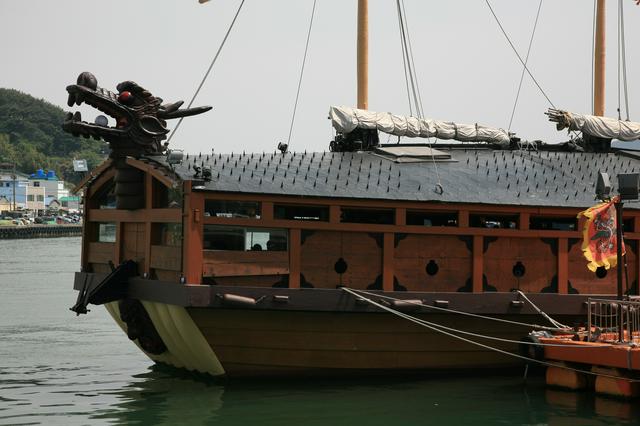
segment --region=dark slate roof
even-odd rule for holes
[[[181,179],[201,181],[201,176],[195,176],[194,166],[209,167],[212,172],[211,180],[197,183],[197,189],[224,192],[272,194],[294,196],[441,202],[446,203],[474,203],[496,205],[587,207],[595,204],[595,187],[598,171],[608,172],[615,187],[617,173],[640,172],[640,153],[625,151],[597,153],[509,150],[495,150],[483,148],[438,147],[438,150],[451,154],[451,160],[443,161],[397,162],[373,152],[337,153],[328,152],[302,153],[267,153],[190,155],[174,169]],[[438,183],[442,185],[442,194],[435,189]]]

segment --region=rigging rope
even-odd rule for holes
[[[485,1],[491,12],[499,27],[518,59],[520,61],[527,73],[550,105],[554,108],[556,108],[555,106],[541,86],[535,78],[527,66],[524,60],[522,59],[514,45],[506,32],[488,0]]]
[[[383,305],[363,296],[359,295],[349,288],[342,287],[343,290],[381,309],[438,333],[443,334],[447,336],[470,344],[476,346],[508,356],[543,365],[548,366],[566,369],[572,371],[597,376],[627,381],[632,383],[636,382],[640,382],[640,380],[593,372],[588,370],[584,370],[571,367],[564,364],[560,364],[536,359],[525,356],[494,347],[463,337],[447,331],[445,327],[438,325],[432,325],[432,323],[411,316]],[[461,332],[459,329],[455,332]]]
[[[404,0],[401,0],[402,13],[403,13],[408,45],[408,49],[410,57],[411,65],[414,71],[415,84],[417,93],[417,102],[420,106],[420,111],[422,115],[422,118],[424,118],[424,110],[422,102],[422,97],[420,92],[419,81],[417,75],[417,70],[415,65],[410,34],[409,25],[405,8]]]
[[[203,86],[210,73],[220,54],[227,40],[234,25],[245,2],[245,0],[241,0],[240,4],[228,29],[219,47],[201,81],[189,103],[187,109],[191,107]],[[181,117],[173,130],[169,136],[166,143],[169,143],[173,137],[183,121],[184,117]]]
[[[617,26],[617,99],[618,103],[617,104],[618,120],[621,121],[621,57],[621,27],[620,23],[621,17],[621,0],[618,1]]]
[[[620,109],[620,57],[622,57],[622,78],[624,94],[624,98],[626,121],[629,121],[629,89],[627,83],[627,50],[625,41],[624,20],[624,4],[622,0],[618,0],[618,109]]]
[[[416,115],[420,118],[424,118],[424,112],[421,94],[419,88],[416,69],[414,59],[409,31],[406,11],[404,5],[404,0],[396,0],[397,10],[400,29],[401,42],[403,57],[403,62],[405,69],[405,81],[407,78],[407,69],[416,110]],[[434,155],[431,156],[437,181],[433,191],[439,194],[443,194],[444,190],[439,173],[436,160]],[[411,113],[411,97],[409,94],[409,82],[406,81],[409,100],[409,107]],[[431,139],[428,139],[428,145],[433,155],[433,148]]]
[[[304,72],[308,50],[315,13],[317,0],[314,0],[309,25],[305,47],[297,89],[291,121],[289,132],[287,140],[287,146],[290,147],[290,143],[295,120],[296,113]]]
[[[407,93],[407,97],[409,109],[410,116],[413,116],[413,109],[411,99],[411,95],[409,85],[409,80],[406,57],[405,46],[404,40],[402,36],[403,30],[402,16],[398,3],[398,18],[399,32],[401,45],[405,82]]]
[[[525,60],[525,64],[522,71],[515,100],[510,119],[508,128],[508,132],[510,132],[513,120],[518,102],[524,78],[526,70],[526,65],[528,61],[538,22],[543,1],[544,0],[540,0],[531,36],[529,43]]]
[[[415,74],[415,67],[412,58],[412,53],[409,47],[408,36],[408,27],[406,24],[406,17],[404,13],[404,9],[401,4],[401,0],[396,0],[397,7],[400,25],[400,32],[403,51],[406,57],[406,61],[408,68],[410,82],[412,93],[417,115],[419,118],[423,118],[423,112],[420,107],[420,103],[418,99],[418,93],[416,88],[417,84],[417,77]]]

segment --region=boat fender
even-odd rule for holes
[[[404,300],[393,300],[390,305],[395,309],[405,312],[410,311],[417,311],[421,309],[422,300],[418,299],[408,299]]]
[[[537,360],[544,360],[544,348],[541,344],[539,339],[536,335],[530,334],[521,339],[521,343],[519,345],[519,351],[523,356]]]
[[[257,305],[261,301],[264,299],[264,295],[258,299],[253,298],[229,293],[225,293],[223,294],[217,294],[216,296],[222,299],[222,303],[226,306],[245,307],[253,307]]]

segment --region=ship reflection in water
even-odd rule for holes
[[[219,382],[171,369],[151,367],[152,363],[135,346],[127,344],[127,337],[117,329],[103,307],[92,307],[93,313],[78,319],[67,309],[73,302],[69,297],[69,281],[79,262],[80,238],[0,241],[0,425],[9,424],[226,424],[363,424],[372,425],[402,424],[475,425],[486,424],[571,425],[632,424],[640,417],[639,406],[585,394],[545,389],[542,377],[531,377],[524,385],[519,371],[497,377],[420,377],[287,381],[276,380]],[[37,246],[37,264],[27,260],[35,256]]]

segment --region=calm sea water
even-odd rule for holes
[[[587,425],[640,424],[639,405],[589,395],[546,389],[539,377],[531,377],[525,382],[518,374],[476,378],[401,378],[287,381],[271,380],[222,383],[168,369],[156,368],[120,331],[102,307],[93,307],[88,315],[77,317],[68,309],[75,301],[76,294],[72,289],[72,277],[79,264],[80,238],[0,241],[0,424],[91,424],[120,424],[329,425],[337,424],[388,425]]]

